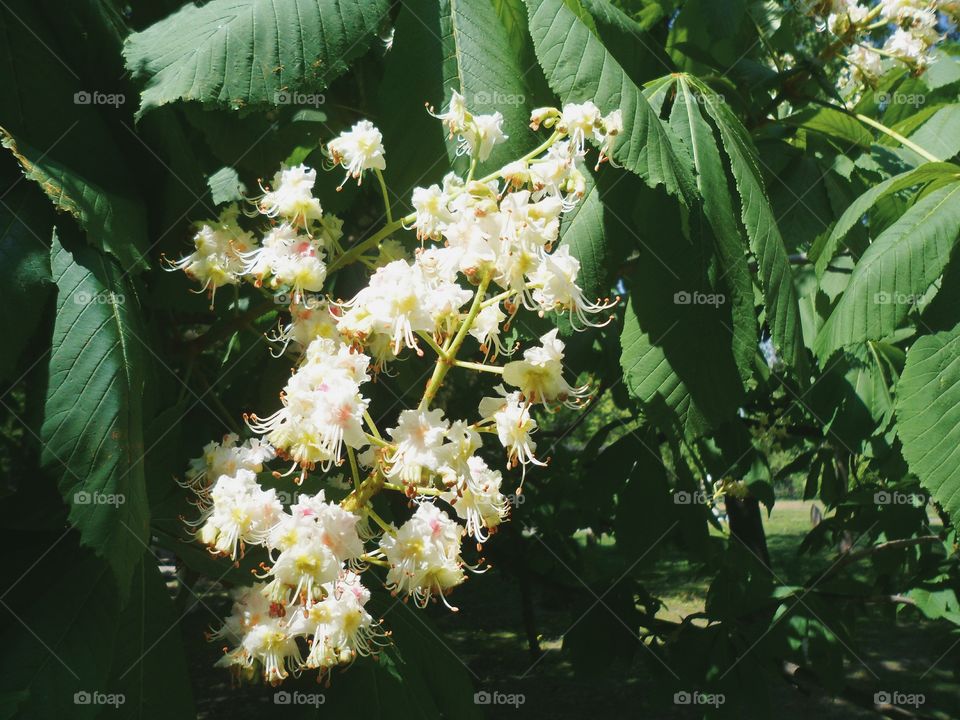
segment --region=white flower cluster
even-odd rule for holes
[[[215,554],[237,559],[254,546],[264,550],[257,584],[236,594],[233,613],[216,636],[232,644],[221,662],[249,674],[258,669],[270,683],[307,668],[323,672],[378,649],[386,636],[365,608],[370,595],[358,576],[372,565],[385,568],[384,587],[422,606],[445,597],[483,562],[468,564],[460,553],[465,534],[482,544],[508,515],[510,503],[502,491],[503,475],[482,457],[484,434],[496,436],[510,470],[544,464],[536,455],[534,406],[580,405],[588,389],[571,385],[564,377],[564,344],[553,329],[504,365],[493,364],[499,355],[514,355],[504,336],[519,311],[567,313],[574,328],[601,325],[591,317],[614,306],[609,300],[589,301],[577,283],[580,263],[559,241],[561,219],[584,195],[585,180],[580,166],[590,143],[599,145],[601,161],[609,155],[623,126],[618,110],[605,116],[590,102],[534,111],[531,127],[553,129],[543,146],[486,177],[474,178],[476,168],[503,139],[501,115],[471,115],[455,92],[441,119],[472,161],[466,179],[450,173],[441,184],[413,190],[413,212],[353,248],[341,247],[341,222],[323,213],[312,193],[317,173],[304,166],[281,169],[256,206],[273,224],[258,243],[238,226],[236,207],[200,229],[195,253],[175,264],[210,289],[247,280],[260,290],[291,291],[290,320],[274,335],[283,353],[293,344],[298,361],[280,396],[280,408],[268,416],[245,415],[247,425],[259,438],[240,443],[234,434],[205,447],[202,456],[191,462],[184,483],[198,494],[195,536]],[[364,386],[408,353],[421,358],[429,350],[437,360],[419,407],[401,411],[394,426],[381,433],[372,417]],[[323,492],[304,494],[286,508],[275,489],[262,486],[257,476],[275,456],[289,464],[286,473],[272,472],[274,479],[293,475],[300,484],[317,468],[325,472],[349,460],[354,488],[340,504],[327,501]],[[363,120],[326,147],[331,161],[357,180],[370,169],[383,184],[384,153],[379,130]],[[431,405],[449,370],[496,374],[502,382],[480,403],[476,419],[450,419]],[[328,271],[355,260],[373,269],[365,286],[347,300],[326,297]],[[404,493],[416,510],[399,525],[381,519],[370,500],[385,489]],[[410,255],[391,233],[414,228],[420,245]],[[469,339],[481,363],[457,357]]]
[[[286,511],[273,489],[264,489],[256,479],[264,461],[273,457],[272,447],[253,439],[237,447],[235,435],[227,435],[221,443],[209,443],[201,457],[191,461],[186,480],[198,493],[201,516],[195,523],[197,538],[214,552],[234,559],[251,545],[266,548],[271,565],[262,564],[265,582],[237,592],[232,614],[214,637],[228,640],[236,646],[222,657],[221,664],[250,670],[257,662],[267,681],[274,682],[304,668],[326,670],[372,651],[384,635],[364,608],[370,594],[351,569],[364,553],[358,529],[359,516],[325,499],[323,491],[313,495],[303,495]],[[298,637],[310,648],[305,659],[298,644]]]
[[[851,47],[845,57],[848,67],[841,78],[841,85],[854,97],[865,85],[874,86],[884,69],[884,57],[905,63],[917,71],[921,70],[930,62],[932,48],[945,37],[939,28],[941,13],[955,22],[960,16],[960,4],[952,0],[880,0],[872,4],[858,0],[826,0],[815,7],[814,12],[825,19],[822,27]],[[887,32],[881,45],[875,45],[871,37],[881,28]]]

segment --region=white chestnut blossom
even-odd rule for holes
[[[316,178],[316,170],[302,164],[294,167],[281,169],[274,177],[270,187],[264,189],[264,194],[258,202],[259,209],[266,216],[280,219],[301,227],[306,227],[312,222],[322,219],[322,210],[319,200],[314,197],[312,193]]]
[[[583,292],[576,282],[580,267],[579,260],[571,255],[568,247],[563,246],[553,253],[543,255],[540,263],[528,276],[530,283],[534,288],[533,299],[544,312],[555,310],[568,312],[572,323],[576,319],[580,324],[598,327],[604,325],[609,320],[598,323],[592,322],[587,315],[610,309],[616,302],[591,303],[585,299]]]
[[[240,282],[246,266],[244,256],[254,250],[256,243],[253,233],[244,230],[238,225],[239,207],[235,204],[230,204],[222,210],[217,220],[198,223],[196,233],[193,238],[194,252],[179,260],[168,263],[168,270],[183,270],[189,277],[202,283],[201,292],[210,290],[212,304],[216,289],[225,285],[234,285]]]
[[[478,543],[485,542],[490,536],[488,531],[498,526],[508,513],[508,501],[500,492],[502,477],[500,472],[489,468],[482,458],[473,455],[466,462],[466,472],[457,476],[456,482],[451,489],[441,495],[454,509],[459,517],[465,520],[467,533],[475,537]]]
[[[387,587],[394,592],[412,596],[418,606],[425,607],[430,600],[437,596],[450,607],[445,598],[448,591],[463,582],[465,578],[460,557],[462,527],[431,502],[423,502],[417,508],[413,516],[396,531],[388,532],[381,537],[380,546],[390,567],[387,576]]]
[[[528,464],[546,465],[535,457],[536,443],[531,436],[537,430],[537,424],[530,414],[530,404],[522,398],[519,391],[508,393],[502,385],[496,388],[501,397],[487,397],[482,400],[479,407],[481,418],[494,424],[498,438],[507,452],[508,467],[522,464],[524,475]]]
[[[396,427],[387,430],[396,448],[387,458],[390,467],[386,472],[387,477],[397,477],[407,483],[418,484],[429,475],[438,473],[443,461],[442,445],[451,424],[443,417],[443,410],[436,409],[427,411],[413,410],[406,410],[400,413]]]
[[[385,170],[385,153],[382,141],[382,134],[372,123],[366,120],[362,120],[354,125],[351,130],[343,132],[340,136],[328,143],[327,148],[333,162],[347,170],[347,175],[344,182],[352,177],[361,183],[363,170]]]
[[[265,435],[281,456],[291,460],[303,469],[301,475],[318,464],[328,469],[331,465],[341,463],[343,445],[359,450],[368,443],[361,424],[369,402],[360,394],[360,384],[370,379],[367,373],[370,357],[352,351],[347,345],[319,337],[308,346],[305,361],[290,378],[281,396],[282,408],[266,418],[250,417],[247,422],[254,432]]]
[[[294,299],[299,302],[306,292],[316,292],[321,290],[326,276],[326,265],[324,261],[324,250],[319,236],[313,237],[301,234],[294,226],[287,224],[280,224],[267,233],[260,248],[244,254],[246,263],[244,271],[256,278],[256,284],[262,284],[264,278],[269,278],[269,286],[274,289],[286,286],[293,291]]]
[[[200,528],[197,532],[198,539],[210,547],[211,551],[235,559],[248,544],[261,544],[272,526],[276,523],[283,511],[274,489],[264,490],[257,482],[255,472],[241,467],[232,475],[221,475],[209,491],[209,505],[198,522]]]
[[[233,433],[225,434],[222,442],[211,442],[204,446],[202,455],[191,460],[185,475],[184,486],[193,488],[196,492],[204,492],[209,489],[208,485],[223,475],[233,476],[241,469],[258,473],[263,470],[263,464],[275,457],[275,451],[269,444],[257,439],[247,439],[238,446],[239,436]]]
[[[309,346],[312,341],[318,338],[336,340],[340,338],[335,319],[331,313],[329,305],[325,300],[321,300],[310,297],[304,297],[292,301],[289,307],[290,322],[280,327],[279,331],[268,339],[281,344],[279,353],[275,353],[275,357],[280,357],[291,343],[302,350]]]
[[[550,404],[558,401],[576,408],[578,400],[586,396],[588,390],[586,386],[577,388],[571,387],[563,377],[563,357],[564,343],[556,337],[558,332],[555,328],[540,338],[541,346],[530,348],[524,351],[522,360],[511,361],[504,366],[503,377],[505,383],[518,388],[528,402]]]

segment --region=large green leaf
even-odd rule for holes
[[[802,368],[805,362],[797,295],[789,260],[777,223],[765,192],[757,154],[744,127],[719,96],[702,82],[694,78],[689,78],[690,84],[698,90],[706,112],[716,123],[741,201],[741,219],[758,265],[759,279],[765,302],[767,321],[770,327],[774,344],[789,365]]]
[[[502,113],[507,141],[495,147],[487,163],[491,168],[506,163],[523,154],[542,140],[529,127],[528,89],[524,78],[529,69],[520,66],[516,53],[511,49],[509,32],[501,22],[489,0],[412,0],[405,4],[397,20],[394,44],[380,93],[383,121],[381,125],[386,149],[388,185],[405,204],[412,187],[438,181],[456,158],[456,138],[451,138],[441,123],[426,112],[425,103],[439,110],[447,104],[454,90],[463,95],[468,109],[475,114]]]
[[[558,95],[563,103],[591,100],[605,113],[618,109],[622,112],[624,129],[611,154],[617,163],[640,176],[652,187],[663,184],[667,191],[688,201],[696,195],[689,159],[676,151],[673,145],[672,132],[662,124],[642,92],[590,28],[561,0],[528,0],[529,26],[538,59],[550,86]]]
[[[143,349],[136,331],[142,335],[136,308],[136,298],[120,278],[118,270],[105,256],[87,247],[68,251],[55,235],[51,252],[52,276],[58,290],[46,402],[41,433],[43,466],[59,479],[60,490],[71,509],[69,519],[80,531],[81,541],[107,560],[124,594],[129,590],[131,575],[142,554],[148,534],[149,514],[144,483],[142,418],[141,414]]]
[[[821,361],[826,361],[836,350],[864,341],[884,338],[895,330],[911,310],[921,304],[925,294],[943,272],[960,230],[960,183],[952,183],[929,193],[911,207],[894,223],[876,238],[855,266],[848,285],[816,338],[814,349]]]
[[[627,388],[643,405],[646,414],[662,426],[672,425],[676,419],[687,434],[701,434],[730,417],[744,397],[743,386],[732,354],[728,299],[710,285],[702,259],[708,250],[699,242],[691,242],[680,236],[672,236],[641,254],[631,285],[621,338],[621,364]]]
[[[589,300],[606,297],[618,271],[636,245],[630,236],[632,229],[618,214],[637,202],[638,190],[644,189],[639,179],[631,176],[619,176],[602,169],[595,173],[584,167],[583,171],[586,182],[586,189],[582,200],[573,210],[564,214],[561,223],[561,245],[567,246],[580,263],[578,282]]]
[[[709,221],[723,272],[721,278],[729,289],[733,327],[733,351],[741,377],[745,380],[750,376],[757,349],[758,335],[754,306],[754,293],[746,255],[747,248],[735,215],[727,177],[712,129],[702,115],[699,102],[684,77],[680,76],[677,84],[678,94],[670,115],[670,123],[689,149],[696,173],[698,189],[702,197],[703,211]]]
[[[828,264],[835,254],[841,242],[863,215],[875,205],[882,198],[922,183],[935,181],[942,182],[960,178],[960,166],[949,163],[928,163],[918,168],[901,173],[871,187],[851,204],[839,219],[830,233],[812,247],[808,257],[814,261],[818,277],[822,277]]]
[[[787,124],[802,128],[828,136],[840,142],[844,150],[849,151],[850,146],[858,146],[864,148],[869,148],[873,141],[873,136],[855,117],[831,108],[823,107],[810,107],[784,118],[783,122]]]
[[[960,507],[960,324],[951,330],[919,338],[909,350],[904,369],[896,389],[896,409],[898,433],[903,445],[903,452],[911,470],[956,521]]]
[[[386,0],[214,0],[201,6],[188,4],[178,12],[127,39],[123,51],[128,71],[145,82],[139,114],[171,102],[192,101],[237,107],[286,104],[284,93],[320,91],[346,70],[350,62],[364,52],[374,39],[390,5]]]
[[[27,178],[37,183],[57,209],[69,213],[85,231],[91,245],[105,249],[121,261],[125,269],[146,268],[147,220],[137,186],[127,170],[115,133],[124,133],[109,122],[123,112],[124,97],[103,88],[95,92],[83,85],[77,75],[59,59],[59,43],[35,4],[20,1],[0,6],[0,30],[7,43],[7,51],[0,55],[0,81],[10,97],[0,108],[0,141],[15,156]]]

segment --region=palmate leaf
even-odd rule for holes
[[[386,0],[214,0],[201,6],[191,4],[126,40],[123,52],[128,71],[145,83],[138,115],[170,102],[191,101],[236,107],[284,104],[282,92],[320,91],[346,70],[350,62],[364,52],[374,40],[390,6]]]
[[[625,128],[612,151],[613,158],[620,165],[642,177],[652,188],[663,184],[668,192],[690,202],[695,195],[693,176],[688,158],[676,152],[670,137],[671,131],[662,124],[642,92],[587,24],[562,0],[527,0],[529,15],[529,29],[534,42],[536,54],[550,86],[564,103],[592,100],[604,114],[620,108]]]
[[[128,592],[132,573],[144,550],[148,532],[149,513],[144,482],[142,411],[142,348],[134,327],[139,327],[135,296],[122,282],[117,268],[103,255],[87,247],[68,251],[55,235],[51,251],[52,278],[57,287],[56,316],[48,365],[49,379],[41,433],[43,466],[59,479],[60,490],[70,508],[69,520],[79,529],[82,543],[107,560],[123,594]]]
[[[960,509],[960,324],[950,330],[919,338],[908,351],[904,369],[896,388],[896,412],[898,433],[903,445],[903,453],[912,472],[917,475],[921,483],[947,511],[955,523]]]
[[[955,182],[928,193],[874,240],[854,268],[850,281],[815,340],[814,350],[822,363],[839,349],[864,341],[882,339],[894,331],[944,271],[960,230],[960,182]]]

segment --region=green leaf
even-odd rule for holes
[[[282,104],[281,93],[319,91],[345,72],[349,66],[373,42],[390,6],[385,0],[214,0],[201,6],[189,4],[172,15],[127,39],[123,51],[127,69],[144,84],[138,116],[166,103],[192,101],[234,107]]]
[[[495,168],[519,157],[543,140],[529,128],[528,90],[517,54],[511,48],[509,34],[488,0],[412,0],[404,5],[397,20],[394,45],[381,87],[379,101],[383,118],[381,126],[387,151],[386,183],[401,203],[408,204],[412,187],[439,181],[456,158],[456,143],[438,120],[430,116],[424,107],[425,103],[439,110],[447,105],[454,89],[463,95],[468,109],[475,114],[502,113],[507,141],[496,146],[485,164]],[[463,157],[457,163],[465,173],[467,158]]]
[[[763,186],[758,157],[745,128],[718,95],[696,78],[689,78],[690,84],[698,89],[704,102],[704,109],[717,125],[741,201],[741,218],[750,242],[750,247],[758,262],[759,279],[764,298],[768,323],[771,329],[773,342],[786,362],[794,368],[803,368],[805,361],[797,294],[787,253]]]
[[[947,160],[955,156],[960,150],[960,104],[952,104],[940,109],[916,131],[909,135],[909,140],[939,158]],[[924,162],[924,158],[908,148],[903,148],[898,151],[901,156],[906,158],[913,164],[919,165]]]
[[[873,142],[873,136],[857,119],[847,114],[831,108],[823,107],[810,107],[783,119],[784,123],[822,134],[841,142],[845,150],[849,152],[851,145],[868,149]]]
[[[824,240],[815,244],[809,254],[810,259],[815,261],[815,267],[818,277],[822,277],[830,261],[836,253],[840,243],[862,216],[882,198],[922,183],[934,181],[946,181],[960,178],[960,166],[949,163],[928,163],[917,168],[901,173],[873,186],[855,200],[843,213],[828,236],[824,236]]]
[[[617,209],[627,207],[637,200],[637,191],[640,180],[630,176],[616,176],[603,172],[593,172],[584,166],[582,170],[586,181],[586,187],[583,198],[577,206],[562,217],[560,245],[569,246],[571,254],[581,262],[578,282],[588,300],[607,297],[618,270],[636,246],[630,237],[631,229],[618,215]]]
[[[4,622],[0,638],[7,650],[0,660],[0,695],[16,695],[19,707],[12,715],[6,715],[0,702],[0,717],[35,718],[71,717],[80,719],[108,717],[150,719],[195,717],[185,658],[173,606],[154,557],[147,554],[134,571],[135,580],[129,600],[122,604],[107,563],[79,545],[75,531],[38,533],[33,529],[21,532],[18,556],[8,569],[23,581],[9,587],[3,601],[9,621]],[[96,693],[102,698],[99,702],[82,703],[83,693]],[[105,701],[110,694],[118,699],[115,705]]]
[[[0,57],[0,82],[11,97],[0,108],[0,142],[14,155],[26,177],[38,184],[57,209],[69,213],[87,233],[88,242],[113,254],[128,270],[147,268],[147,219],[137,186],[124,164],[127,154],[121,151],[115,135],[128,133],[107,123],[105,116],[122,114],[123,96],[102,89],[95,98],[89,87],[83,87],[77,75],[60,60],[57,34],[50,30],[37,4],[19,3],[15,14],[6,3],[0,6],[0,32],[8,41],[8,51]]]
[[[59,487],[70,508],[69,520],[79,529],[82,542],[108,561],[123,595],[128,592],[133,571],[142,555],[148,535],[149,514],[144,483],[141,401],[143,395],[141,342],[133,328],[141,332],[135,298],[123,281],[117,268],[103,255],[89,248],[67,251],[55,235],[51,252],[52,277],[58,289],[47,394],[41,436],[43,447],[41,461],[47,470],[59,477]]]
[[[920,337],[908,351],[904,369],[896,389],[896,412],[898,433],[903,445],[903,453],[911,470],[919,479],[921,483],[956,521],[960,507],[960,395],[960,324],[951,330]]]
[[[876,238],[855,266],[848,285],[815,340],[813,350],[824,363],[836,350],[867,340],[883,339],[895,330],[943,272],[960,230],[960,183],[953,183],[929,193],[906,211],[899,219]]]
[[[537,56],[549,84],[563,103],[592,100],[604,114],[620,108],[625,129],[611,151],[616,163],[642,177],[651,188],[663,184],[668,192],[688,202],[696,194],[689,160],[674,149],[671,133],[661,122],[641,91],[599,39],[561,0],[528,0],[529,25]]]
[[[685,432],[692,435],[701,434],[727,419],[735,410],[743,396],[743,388],[731,351],[725,303],[691,302],[696,293],[702,293],[701,297],[718,297],[711,288],[703,283],[700,270],[695,265],[683,263],[682,254],[696,255],[697,249],[674,238],[677,246],[674,257],[667,256],[665,248],[657,247],[657,253],[667,267],[661,266],[657,259],[647,256],[643,258],[625,313],[621,341],[621,364],[628,390],[642,403],[647,414],[663,426],[676,416]]]
[[[700,105],[685,78],[681,76],[677,83],[679,93],[670,116],[671,125],[689,149],[696,173],[698,189],[703,199],[703,210],[711,225],[718,255],[723,269],[722,277],[730,292],[733,327],[733,351],[741,377],[745,381],[750,377],[758,339],[758,332],[754,308],[754,293],[746,255],[746,245],[735,215],[727,177],[712,130],[701,114]]]
[[[217,205],[242,200],[246,189],[241,181],[235,168],[229,167],[223,167],[208,178],[208,185],[213,203]]]

